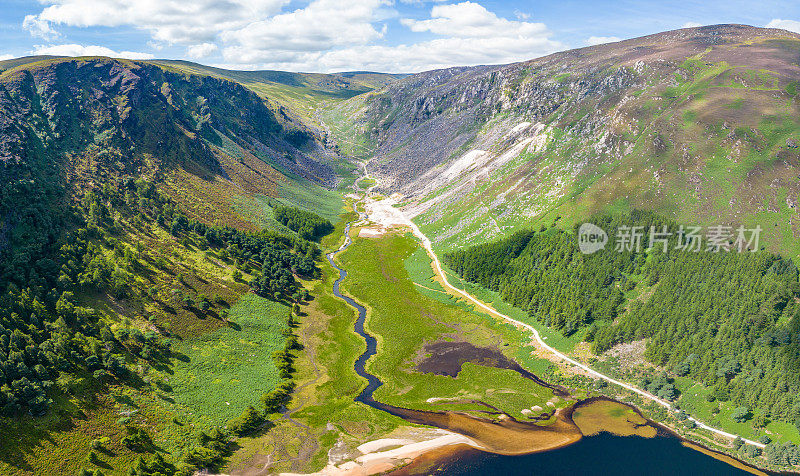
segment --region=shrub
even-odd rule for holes
[[[152,440],[145,430],[130,426],[127,426],[126,429],[129,435],[121,439],[121,443],[130,449],[134,451],[140,452],[145,450],[152,445]]]
[[[245,435],[257,429],[265,420],[261,414],[250,405],[240,416],[230,422],[228,426],[233,433],[239,436]]]
[[[740,406],[735,409],[731,415],[731,419],[737,423],[741,423],[747,421],[750,417],[750,412],[748,408],[743,406]]]
[[[197,300],[198,302],[198,306],[201,311],[206,312],[210,309],[211,304],[209,300],[206,296],[201,294],[202,295],[199,295]]]

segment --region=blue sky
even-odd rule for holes
[[[296,71],[322,71],[366,70],[410,72],[448,66],[500,63],[525,60],[562,50],[684,27],[722,23],[741,23],[759,26],[774,26],[800,32],[800,2],[784,1],[765,2],[741,1],[606,1],[574,0],[545,2],[488,0],[456,1],[392,0],[48,0],[33,1],[5,0],[0,15],[0,58],[39,54],[80,55],[104,55],[137,58],[185,59],[235,69],[278,69]]]

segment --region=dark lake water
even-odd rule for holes
[[[522,456],[505,456],[489,454],[473,450],[464,451],[448,461],[442,462],[424,472],[449,476],[466,475],[509,475],[573,476],[592,475],[635,476],[645,475],[650,476],[672,475],[695,476],[747,475],[751,474],[700,452],[683,446],[678,439],[667,437],[646,438],[636,437],[620,437],[604,433],[597,436],[585,438],[575,444],[552,451]]]
[[[669,475],[704,476],[747,475],[751,474],[698,451],[683,446],[677,438],[660,436],[655,438],[623,437],[603,433],[596,436],[585,438],[575,444],[556,450],[524,456],[505,456],[486,453],[475,450],[466,450],[426,468],[421,474],[487,476],[539,475],[544,476],[579,476],[588,475],[631,476],[654,476]],[[348,239],[343,247],[327,255],[329,262],[340,274],[333,287],[334,295],[344,300],[358,311],[358,318],[355,324],[355,330],[366,342],[367,348],[355,363],[355,372],[368,380],[368,384],[355,400],[406,419],[412,411],[401,409],[375,401],[372,396],[374,391],[383,384],[377,377],[366,371],[365,366],[368,359],[377,352],[377,340],[364,330],[366,309],[350,297],[340,294],[339,285],[347,276],[347,272],[334,263],[333,256],[349,247],[352,242]],[[344,231],[346,238],[350,227],[348,222]]]

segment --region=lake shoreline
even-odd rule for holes
[[[355,400],[398,417],[412,423],[446,430],[449,434],[424,441],[413,442],[387,451],[360,451],[361,455],[353,455],[344,463],[331,462],[317,475],[364,475],[393,472],[402,467],[414,468],[414,464],[438,458],[453,458],[452,446],[468,447],[487,453],[509,456],[527,455],[555,450],[576,443],[584,438],[584,434],[572,418],[574,411],[597,402],[610,402],[633,411],[641,423],[627,422],[634,425],[633,434],[638,426],[649,426],[655,429],[653,436],[660,435],[678,438],[681,442],[690,443],[705,450],[705,455],[711,453],[720,455],[717,459],[726,463],[739,462],[733,466],[744,468],[754,474],[767,474],[737,459],[688,440],[669,428],[646,417],[635,406],[605,397],[594,397],[578,401],[555,412],[555,422],[545,426],[539,425],[532,421],[520,421],[507,414],[491,420],[458,412],[423,411],[393,406],[374,400],[371,395],[383,384],[376,376],[369,373],[365,367],[366,360],[377,352],[377,341],[364,328],[366,309],[352,298],[340,293],[339,285],[348,274],[333,261],[334,256],[348,248],[352,241],[349,235],[351,221],[344,229],[345,242],[336,250],[327,254],[327,258],[331,265],[339,271],[339,277],[334,284],[334,295],[344,300],[359,312],[354,330],[367,342],[367,348],[355,363],[356,372],[369,382]],[[591,435],[610,430],[601,424]],[[556,390],[555,386],[545,384],[549,388]],[[568,390],[559,388],[566,395]]]
[[[648,418],[635,406],[606,397],[600,396],[582,400],[558,413],[558,421],[563,424],[555,430],[565,434],[564,439],[552,439],[553,429],[528,422],[521,422],[513,419],[497,422],[477,417],[458,414],[455,419],[463,428],[464,422],[461,417],[478,424],[468,426],[474,433],[468,437],[451,429],[441,429],[443,421],[451,421],[456,412],[423,412],[407,410],[416,417],[408,419],[416,423],[437,426],[441,435],[427,440],[411,443],[387,450],[379,447],[340,464],[331,463],[321,471],[313,474],[319,476],[344,476],[386,474],[394,476],[408,476],[426,473],[427,469],[467,456],[479,456],[485,454],[508,456],[522,456],[553,451],[577,443],[585,438],[593,438],[596,434],[589,436],[583,434],[572,418],[573,413],[594,403],[612,403],[631,410],[657,432],[652,437],[634,436],[638,438],[671,438],[679,441],[682,445],[736,468],[756,475],[779,475],[796,473],[777,472],[761,469],[731,456],[685,438],[666,426]],[[523,445],[513,443],[505,447],[500,444],[505,438],[524,441]],[[435,414],[434,421],[421,422],[420,413]],[[612,431],[603,430],[600,434],[605,433],[615,435]]]

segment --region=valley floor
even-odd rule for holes
[[[730,439],[708,430],[688,430],[669,411],[615,375],[609,377],[586,364],[589,358],[576,341],[540,325],[522,323],[524,313],[502,302],[496,294],[466,283],[440,264],[426,236],[386,197],[367,198],[352,195],[333,232],[322,239],[321,248],[330,251],[340,248],[346,223],[352,223],[352,245],[335,259],[348,273],[341,290],[367,308],[366,330],[378,339],[378,353],[367,362],[367,369],[385,384],[375,392],[375,400],[422,415],[443,414],[449,417],[408,420],[353,401],[367,383],[355,373],[354,362],[365,350],[365,342],[353,330],[357,312],[331,292],[338,273],[326,260],[320,260],[321,278],[302,282],[313,298],[302,306],[294,332],[304,349],[296,353],[293,395],[288,407],[251,435],[238,438],[220,473],[235,475],[291,473],[356,474],[384,472],[406,464],[420,455],[464,445],[510,454],[538,451],[567,444],[600,430],[632,435],[645,419],[631,407],[615,403],[575,409],[578,402],[594,396],[607,395],[642,409],[645,415],[715,450],[728,450]],[[0,464],[0,473],[31,474],[39,467],[56,468],[65,475],[87,464],[92,439],[111,438],[95,463],[108,475],[125,474],[140,455],[119,445],[128,417],[152,433],[156,452],[178,458],[190,445],[198,428],[222,427],[249,405],[256,405],[261,394],[277,380],[271,355],[283,342],[276,339],[283,325],[272,320],[289,312],[288,306],[246,293],[241,282],[229,279],[227,265],[214,254],[183,255],[183,259],[196,259],[237,287],[230,299],[229,324],[175,344],[176,355],[188,357],[147,376],[156,390],[143,394],[119,387],[91,402],[81,402],[85,416],[59,428],[57,412],[51,419],[10,429],[10,435],[36,437],[40,442],[4,440],[3,447],[13,445],[27,452]],[[220,324],[211,320],[190,318],[192,325]],[[58,403],[60,410],[75,412],[66,398]],[[623,385],[597,386],[599,379]],[[368,219],[361,218],[354,210],[367,213]]]
[[[542,415],[539,426],[556,423],[555,408],[570,409],[576,400],[603,393],[638,406],[649,416],[683,435],[717,451],[730,451],[730,438],[726,431],[704,428],[688,431],[668,409],[670,405],[614,377],[607,376],[568,355],[576,343],[545,327],[533,327],[512,317],[515,311],[493,293],[471,286],[441,267],[427,239],[411,221],[406,219],[387,197],[356,203],[355,208],[365,210],[370,220],[359,220],[354,213],[343,215],[336,232],[326,238],[326,249],[338,249],[344,222],[354,221],[352,246],[338,260],[349,273],[342,290],[368,308],[367,330],[379,340],[378,354],[367,363],[370,372],[380,377],[384,384],[375,394],[376,400],[405,408],[432,411],[447,410],[500,421],[505,414],[522,421]],[[226,471],[232,474],[309,473],[325,468],[322,474],[348,474],[352,471],[383,472],[420,454],[420,447],[429,450],[467,442],[430,431],[352,400],[365,384],[356,377],[352,364],[365,347],[352,330],[356,312],[329,293],[336,273],[325,263],[322,280],[314,286],[314,294],[320,297],[307,308],[299,333],[307,351],[299,358],[299,390],[289,409],[273,430],[257,437],[240,439],[241,448],[231,460]],[[459,360],[460,368],[455,375],[442,374],[442,368],[427,366],[436,355],[436,344],[455,342],[497,351],[551,382],[557,382],[572,389],[570,398],[559,397],[550,390],[522,379],[512,371],[499,369],[486,361]],[[601,389],[596,383],[599,378],[615,384]]]
[[[409,275],[426,272],[418,258],[419,247],[411,236],[399,229],[373,238],[358,238],[360,229],[353,229],[354,243],[339,259],[349,274],[341,289],[368,307],[367,329],[379,339],[379,353],[367,364],[369,371],[380,377],[384,384],[375,394],[376,400],[400,407],[428,411],[457,410],[467,414],[502,421],[506,414],[524,420],[529,416],[544,416],[541,425],[557,421],[553,410],[571,407],[575,399],[556,396],[552,390],[522,376],[518,371],[497,365],[497,359],[508,360],[525,343],[514,329],[487,316],[473,313],[467,305],[440,292],[427,291],[415,284]],[[443,435],[353,401],[363,386],[352,365],[365,346],[353,332],[354,311],[330,294],[335,271],[326,263],[322,263],[323,279],[315,284],[312,293],[316,298],[304,311],[297,333],[306,349],[296,361],[298,389],[288,409],[271,430],[260,435],[238,439],[240,450],[232,457],[225,471],[232,474],[260,474],[268,472],[311,472],[363,456],[365,442],[390,438],[415,445],[429,439],[422,447],[437,447],[443,444],[465,443],[464,438]],[[461,344],[450,349],[456,353],[479,349],[486,351],[474,356],[463,354],[466,359],[453,376],[443,373],[447,357],[439,363],[431,358],[437,344]],[[402,462],[399,453],[419,453],[419,445],[395,454],[391,459]],[[325,248],[334,249],[340,244],[329,236]],[[495,364],[481,360],[488,356]],[[372,456],[372,462],[384,456]],[[376,447],[378,454],[386,449]]]

